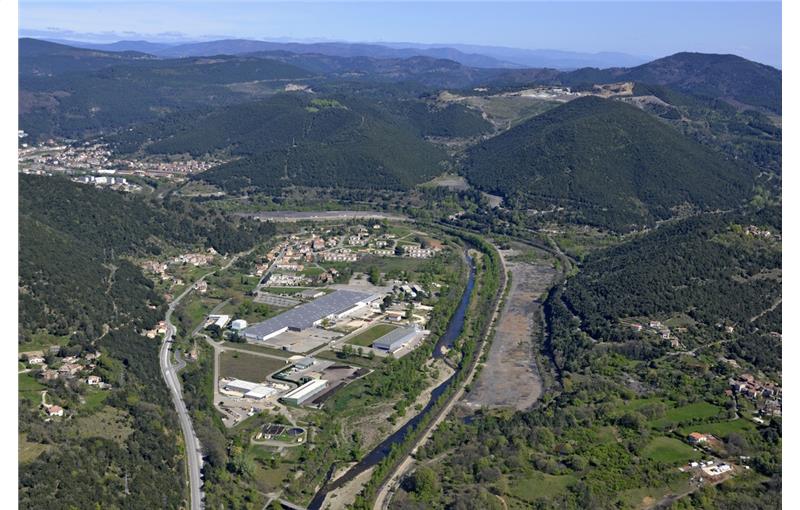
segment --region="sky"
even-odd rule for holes
[[[234,37],[273,40],[330,40],[360,42],[405,42],[447,44],[455,43],[588,52],[611,51],[656,58],[680,51],[731,53],[781,68],[781,3],[772,1],[661,2],[648,0],[615,2],[600,1],[576,2],[565,1],[517,2],[455,1],[428,2],[328,1],[307,2],[250,1],[202,2],[185,0],[139,1],[109,0],[102,2],[87,0],[21,0],[19,4],[20,35],[110,42],[122,39],[144,39],[154,41],[203,40]]]

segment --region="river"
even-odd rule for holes
[[[434,389],[427,404],[422,411],[379,444],[343,475],[332,482],[326,482],[315,495],[308,507],[309,510],[319,510],[327,495],[331,491],[341,487],[366,470],[378,464],[389,454],[393,445],[402,443],[408,434],[429,412],[438,399],[452,383],[457,371],[454,374]],[[465,255],[470,268],[468,280],[457,309],[450,320],[444,333],[437,342],[433,353],[434,359],[443,357],[443,348],[450,349],[462,331],[467,309],[474,285],[476,267],[471,256]],[[336,466],[333,465],[327,477],[332,476]]]

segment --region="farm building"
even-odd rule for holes
[[[248,325],[246,320],[242,319],[235,319],[231,324],[231,328],[235,331],[239,331],[245,329]]]

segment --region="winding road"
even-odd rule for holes
[[[227,270],[240,256],[248,254],[251,250],[242,254],[234,256],[224,267],[205,274],[193,283],[189,284],[183,292],[170,303],[165,316],[166,332],[160,351],[159,359],[161,372],[169,389],[178,416],[181,429],[184,438],[190,493],[190,510],[200,510],[204,508],[202,486],[202,468],[203,464],[201,444],[194,430],[189,413],[184,401],[178,372],[183,365],[177,366],[172,363],[170,347],[177,330],[171,321],[172,314],[182,299],[192,292],[197,284],[218,271]]]

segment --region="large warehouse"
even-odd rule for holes
[[[322,379],[312,379],[301,386],[290,392],[282,397],[283,401],[288,404],[299,406],[317,395],[325,389],[327,385],[327,381]]]
[[[393,353],[417,337],[421,332],[421,330],[417,324],[403,328],[399,328],[392,331],[374,341],[372,345],[373,348],[391,352]]]
[[[347,290],[338,290],[307,303],[300,305],[277,316],[244,329],[241,334],[248,340],[264,341],[288,330],[297,331],[302,331],[317,325],[325,319],[339,319],[360,309],[381,298],[380,295],[371,294]]]

